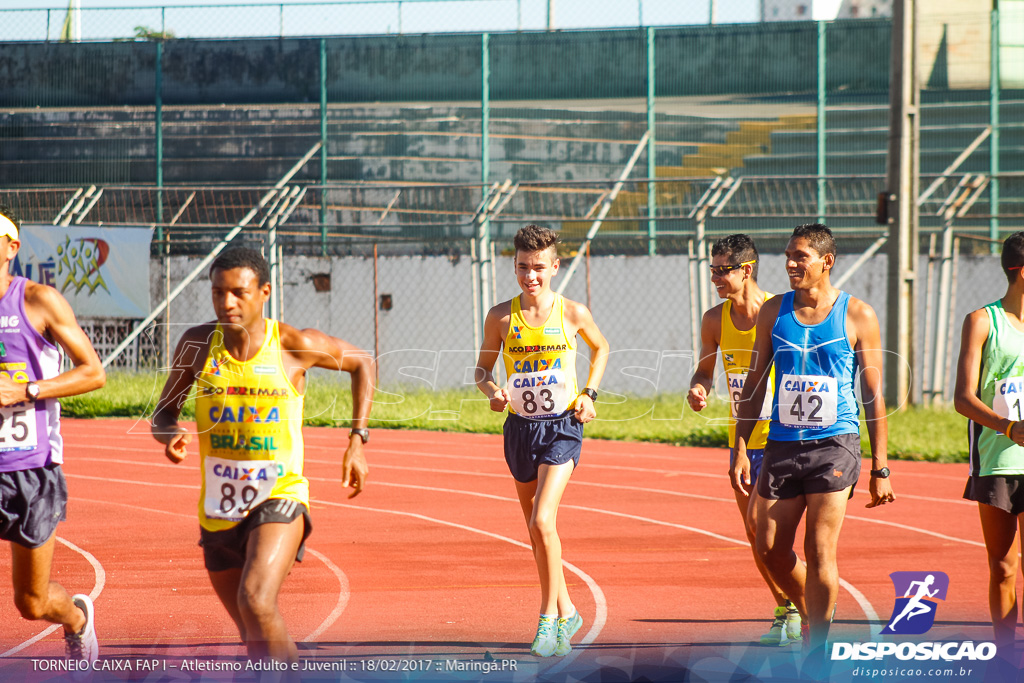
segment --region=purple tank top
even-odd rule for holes
[[[62,441],[59,430],[60,406],[56,399],[44,399],[33,403],[29,401],[0,409],[0,472],[20,471],[62,462]],[[20,383],[52,378],[59,374],[61,361],[60,349],[39,334],[27,317],[24,305],[26,278],[15,276],[5,294],[0,299],[0,372]]]

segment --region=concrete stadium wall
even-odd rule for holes
[[[647,396],[662,392],[679,393],[687,387],[693,367],[690,346],[690,294],[689,261],[685,256],[631,257],[592,257],[591,262],[593,314],[613,351],[601,390],[607,400],[614,400],[614,393]],[[472,369],[475,364],[470,288],[470,265],[467,259],[410,256],[378,259],[380,293],[392,295],[393,309],[379,312],[382,386],[440,390],[473,385]],[[284,265],[284,321],[298,327],[316,327],[370,351],[374,346],[373,262],[364,258],[285,257]],[[966,314],[999,298],[1006,291],[997,256],[979,255],[959,258],[955,315],[951,316],[948,384],[952,386],[955,359],[959,354],[960,327]],[[879,319],[884,344],[887,314],[886,255],[874,255],[843,288],[873,306]],[[172,346],[186,327],[214,318],[209,295],[209,281],[201,276],[171,305]],[[782,254],[763,254],[759,279],[765,290],[777,293],[789,291]],[[497,263],[497,298],[502,301],[518,294],[511,259],[501,256]],[[171,260],[172,285],[192,269],[199,259],[176,257]],[[586,282],[582,269],[570,284],[565,296],[586,302]],[[154,261],[152,300],[159,301],[164,293],[163,266]],[[318,273],[331,274],[331,292],[316,292],[311,278]],[[841,254],[835,271],[838,277],[855,261],[857,254]],[[917,393],[921,389],[922,359],[919,354],[913,373]],[[917,318],[922,336],[927,323],[922,293]],[[585,379],[587,348],[580,342],[580,378]],[[922,258],[920,272],[926,273],[927,259]]]
[[[657,91],[660,96],[731,94],[789,94],[814,90],[816,30],[814,22],[793,22],[767,25],[745,24],[657,29]],[[644,31],[633,30],[503,33],[491,35],[491,101],[562,98],[643,97],[646,92],[646,39]],[[481,34],[417,35],[326,38],[330,102],[478,101],[481,90]],[[319,102],[319,39],[175,40],[163,44],[163,96],[165,105]],[[149,105],[154,101],[157,45],[146,42],[77,43],[0,43],[0,107]],[[827,48],[829,89],[843,92],[888,91],[890,26],[889,20],[854,20],[830,24]]]

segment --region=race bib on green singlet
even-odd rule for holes
[[[1024,400],[1024,377],[1010,377],[996,382],[992,408],[1001,418],[1017,421],[1024,419],[1024,408],[1021,407]]]
[[[778,408],[779,406],[779,422],[788,427],[806,429],[827,428],[837,422],[838,384],[836,378],[827,376],[801,375],[784,374],[779,385]]]
[[[748,372],[737,370],[730,370],[726,372],[727,378],[729,396],[729,400],[731,415],[734,419],[738,417],[738,408],[737,408]],[[770,420],[772,408],[771,393],[766,390],[757,420]]]
[[[564,413],[576,396],[570,396],[565,374],[560,368],[546,371],[513,374],[509,377],[508,386],[512,406],[516,413],[527,418],[551,417]]]
[[[18,451],[35,449],[38,443],[37,437],[35,408],[31,405],[22,404],[16,406],[0,407],[0,451]]]
[[[271,460],[230,460],[207,456],[205,460],[205,488],[204,511],[208,518],[230,521],[241,521],[257,506],[268,499],[277,481],[279,473],[279,465]]]

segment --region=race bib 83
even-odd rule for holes
[[[529,418],[548,417],[563,414],[575,396],[570,396],[564,371],[559,369],[540,372],[518,373],[509,376],[508,388],[513,408],[519,415]]]

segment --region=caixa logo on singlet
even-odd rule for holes
[[[940,601],[945,601],[949,586],[949,576],[942,571],[902,571],[889,574],[895,589],[895,602],[891,616],[886,626],[881,631],[881,635],[920,635],[930,630],[934,624]],[[958,641],[930,642],[832,642],[830,656],[832,660],[880,660],[887,656],[894,656],[900,660],[913,660],[972,661],[992,659],[996,653],[996,645],[990,642]]]

